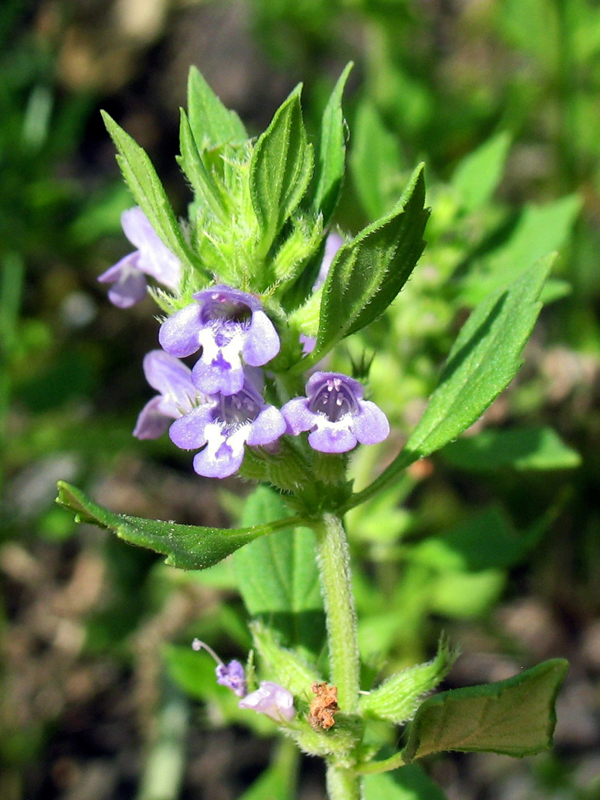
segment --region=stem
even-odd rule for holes
[[[379,761],[374,761],[363,764],[359,763],[356,767],[356,771],[361,774],[376,774],[386,772],[406,765],[406,761],[405,763],[402,753],[398,753],[387,759]]]
[[[338,704],[341,711],[352,714],[358,711],[359,675],[359,661],[356,614],[351,582],[349,548],[342,520],[334,514],[324,514],[321,524],[317,525],[318,560],[327,621],[328,640],[331,669],[331,679],[338,691]]]
[[[327,792],[329,800],[362,800],[363,796],[360,778],[352,771],[336,767],[333,763],[329,762],[327,766],[327,774],[326,778]]]

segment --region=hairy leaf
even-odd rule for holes
[[[297,367],[303,369],[319,360],[336,344],[345,337],[359,330],[381,316],[403,287],[415,266],[424,248],[423,233],[429,213],[424,207],[425,189],[422,164],[415,171],[403,196],[387,216],[366,228],[349,243],[342,246],[333,261],[323,290],[317,344],[314,352]]]
[[[111,512],[88,499],[81,491],[63,482],[59,482],[57,503],[75,513],[76,521],[88,523],[110,530],[129,543],[148,548],[167,557],[166,563],[182,569],[202,569],[212,566],[243,546],[268,533],[298,524],[297,518],[238,529],[224,529],[176,524],[172,522],[145,519]]]
[[[243,142],[246,138],[246,132],[243,124],[236,113],[226,108],[210,87],[196,67],[192,66],[189,73],[188,84],[188,111],[191,130],[197,146],[200,152],[218,147],[224,144],[237,144]]]
[[[301,86],[298,86],[278,110],[268,128],[259,138],[255,146],[250,167],[250,185],[252,204],[262,232],[263,250],[268,250],[279,230],[298,205],[306,192],[313,170],[313,147],[308,141],[302,117],[300,100]]]
[[[323,224],[326,226],[334,212],[341,190],[345,169],[345,145],[344,122],[341,103],[345,84],[353,65],[349,63],[338,80],[324,111],[321,125],[320,142],[316,167],[316,186],[314,204],[315,212],[323,214]]]
[[[184,238],[164,189],[147,154],[106,112],[101,112],[108,131],[119,152],[117,159],[125,179],[137,203],[145,213],[156,233],[167,247],[184,263],[198,270],[197,260]]]
[[[542,663],[512,678],[500,682],[448,691],[427,699],[419,708],[409,728],[408,742],[402,754],[406,762],[441,751],[481,752],[494,752],[519,757],[535,754],[551,746],[556,719],[555,700],[569,664],[563,659],[554,659]]]
[[[477,306],[461,330],[450,352],[438,386],[432,395],[424,414],[402,451],[371,485],[351,498],[348,508],[360,504],[394,481],[404,469],[419,458],[428,455],[445,446],[475,422],[512,380],[522,363],[521,353],[530,335],[541,308],[540,294],[555,256],[551,254],[537,263],[506,289],[497,291]]]

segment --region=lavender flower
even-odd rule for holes
[[[327,277],[333,261],[338,251],[344,243],[344,240],[339,233],[332,232],[327,235],[324,253],[317,278],[313,287],[314,292],[323,285]]]
[[[309,431],[308,442],[313,449],[328,453],[341,453],[353,449],[359,442],[363,444],[376,444],[387,438],[390,430],[388,420],[379,407],[372,402],[363,400],[365,388],[357,381],[340,373],[328,372],[315,372],[309,379],[306,385],[307,397],[294,398],[283,406],[281,411],[287,423],[287,433],[297,435],[303,431]]]
[[[212,656],[217,663],[215,671],[218,684],[231,689],[238,697],[243,698],[246,694],[246,681],[244,668],[240,662],[236,660],[232,660],[227,665],[223,662],[211,647],[197,638],[192,641],[192,648],[196,651],[204,649]]]
[[[168,354],[181,358],[192,354],[202,348],[201,356],[193,369],[193,381],[199,389],[208,394],[232,395],[242,390],[244,383],[243,363],[252,366],[262,366],[275,357],[280,350],[280,341],[274,326],[264,311],[259,299],[250,294],[221,284],[193,295],[195,301],[168,318],[161,327],[159,335],[160,344]]]
[[[223,663],[217,665],[216,669],[217,683],[230,688],[239,698],[244,698],[246,694],[246,684],[244,668],[240,662],[236,660],[232,660],[227,665]]]
[[[170,430],[170,438],[180,448],[190,450],[204,448],[195,456],[193,464],[195,471],[202,476],[224,478],[236,472],[241,465],[244,455],[244,446],[263,446],[276,441],[285,431],[286,424],[279,410],[265,403],[253,382],[250,371],[246,369],[244,385],[237,393],[226,395],[222,394],[208,397],[206,403],[197,407],[173,423]]]
[[[270,681],[264,681],[259,684],[260,688],[245,697],[237,704],[241,708],[250,709],[267,715],[277,722],[289,722],[295,717],[295,711],[293,703],[293,696],[286,688]]]
[[[324,283],[327,277],[334,258],[340,248],[344,243],[343,239],[337,232],[330,232],[326,239],[324,255],[322,260],[317,278],[313,286],[313,292],[317,291]],[[302,346],[302,351],[303,355],[308,355],[315,349],[317,337],[301,333],[299,339]]]
[[[143,369],[148,383],[160,393],[149,401],[140,412],[133,433],[138,439],[156,439],[165,432],[173,420],[179,418],[188,413],[198,404],[205,401],[204,396],[199,393],[191,380],[191,370],[180,361],[161,350],[153,350],[146,354],[143,361]]]
[[[172,291],[178,291],[181,275],[181,268],[179,260],[163,243],[154,230],[141,208],[135,207],[123,212],[121,219],[122,228],[129,241],[138,249],[126,256],[98,277],[98,281],[113,284],[108,293],[108,297],[114,305],[120,308],[127,308],[139,302],[145,297],[147,288],[146,275],[153,277],[156,281]]]

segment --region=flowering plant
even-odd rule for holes
[[[115,531],[123,539],[167,555],[167,563],[182,569],[206,569],[241,549],[236,567],[241,583],[252,579],[257,559],[269,573],[262,537],[268,536],[292,583],[305,581],[306,591],[293,599],[266,594],[259,607],[249,602],[258,672],[236,660],[225,665],[209,647],[200,642],[217,660],[216,680],[237,695],[240,708],[266,715],[305,752],[327,759],[327,789],[332,800],[355,800],[373,775],[404,767],[427,754],[448,750],[497,752],[520,756],[537,752],[550,745],[554,724],[553,702],[565,671],[565,661],[553,659],[499,683],[446,692],[426,698],[451,668],[456,653],[442,640],[434,660],[394,674],[378,686],[361,686],[356,613],[344,516],[392,485],[411,464],[447,445],[471,425],[510,382],[521,364],[520,355],[541,307],[539,297],[553,259],[545,258],[479,303],[460,332],[424,414],[402,449],[366,487],[356,492],[347,472],[350,455],[359,446],[383,443],[391,431],[385,412],[368,395],[368,365],[364,359],[351,376],[328,368],[327,359],[337,345],[381,317],[403,288],[422,254],[427,218],[423,165],[416,168],[402,196],[385,215],[350,238],[330,229],[345,169],[345,128],[340,102],[349,67],[338,82],[325,109],[318,145],[310,143],[302,118],[299,87],[291,93],[260,138],[250,140],[238,116],[224,107],[195,69],[189,74],[188,113],[182,112],[180,164],[195,194],[186,222],[178,222],[146,153],[109,117],[105,117],[126,180],[138,205],[123,216],[123,231],[138,249],[99,277],[112,285],[109,298],[123,308],[145,296],[148,276],[157,282],[148,290],[162,313],[157,349],[147,354],[143,366],[149,384],[159,392],[141,411],[134,433],[139,439],[156,438],[167,431],[175,446],[195,452],[192,467],[201,476],[220,479],[236,474],[261,485],[248,503],[254,510],[245,527],[227,530],[187,526],[114,514],[88,500],[80,491],[61,482],[59,502],[76,512],[78,518]],[[405,746],[388,754],[380,724],[407,725]],[[313,612],[324,616],[325,624],[306,625]],[[320,595],[308,590],[313,579],[320,582]]]

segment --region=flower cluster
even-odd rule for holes
[[[224,478],[237,472],[243,461],[246,447],[273,446],[282,435],[296,436],[307,431],[310,448],[326,453],[345,453],[359,444],[374,444],[382,441],[389,435],[389,424],[384,414],[374,403],[364,400],[364,389],[359,382],[341,373],[316,371],[306,382],[306,396],[292,398],[279,409],[264,400],[264,367],[278,355],[281,347],[280,338],[260,299],[254,295],[226,285],[216,285],[192,294],[192,301],[162,322],[158,337],[161,348],[146,354],[143,366],[147,381],[159,393],[146,404],[138,418],[133,434],[140,439],[155,439],[168,429],[171,440],[182,449],[198,451],[193,462],[195,472],[206,477]],[[146,291],[146,274],[175,292],[180,279],[179,263],[157,236],[141,209],[135,208],[123,213],[122,224],[127,237],[139,248],[100,276],[99,280],[114,283],[108,295],[114,304],[125,307],[141,299]],[[340,236],[330,234],[317,288],[324,279],[335,253],[342,243]],[[191,369],[181,360],[197,354],[197,358]]]

